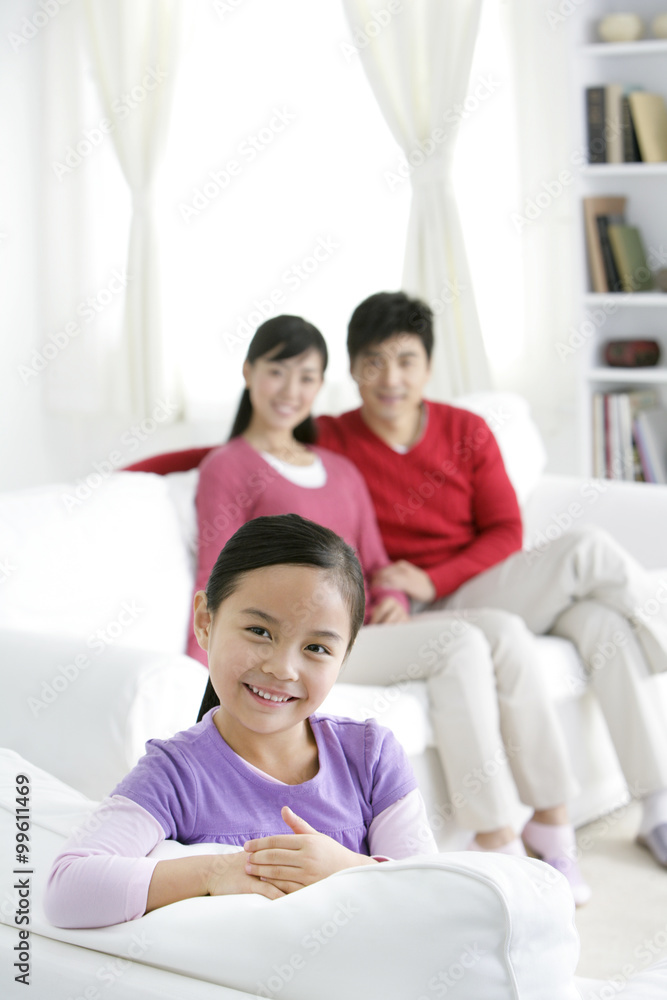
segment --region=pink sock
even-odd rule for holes
[[[552,858],[563,857],[574,858],[576,850],[576,842],[574,830],[571,824],[552,825],[530,820],[524,828],[522,835],[525,842],[538,854],[544,858]]]

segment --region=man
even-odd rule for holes
[[[589,670],[630,789],[642,799],[642,814],[638,840],[667,868],[667,725],[645,681],[647,674],[667,670],[667,612],[661,604],[658,614],[637,616],[637,609],[657,604],[646,572],[604,532],[590,527],[567,532],[534,558],[521,551],[521,514],[492,432],[480,417],[455,407],[422,399],[429,376],[433,341],[432,312],[425,303],[398,292],[373,294],[355,309],[347,331],[351,373],[359,388],[363,406],[338,417],[319,417],[319,444],[350,457],[364,475],[372,497],[384,543],[392,563],[377,578],[383,585],[405,590],[419,608],[448,609],[494,607],[520,615],[535,634],[554,633],[573,640]],[[599,650],[610,651],[601,666]]]

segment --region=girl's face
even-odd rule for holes
[[[258,735],[268,736],[293,730],[296,735],[302,735],[305,721],[319,706],[335,682],[344,659],[351,634],[350,611],[330,573],[315,567],[282,564],[249,571],[241,576],[236,590],[222,602],[212,619],[208,612],[204,591],[198,592],[195,598],[195,630],[201,646],[207,650],[211,682],[222,706],[213,718],[223,738],[238,752]]]
[[[262,356],[252,363],[244,362],[243,373],[249,393],[253,411],[251,425],[254,430],[292,430],[310,415],[313,402],[323,383],[322,358],[318,351],[313,348],[299,355],[280,361],[271,360],[270,355]],[[281,347],[277,347],[273,353],[279,353]]]

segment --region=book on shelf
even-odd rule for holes
[[[599,215],[595,217],[598,230],[598,235],[607,285],[609,291],[616,292],[624,291],[609,236],[608,228],[610,224],[619,225],[623,224],[623,217],[619,215]]]
[[[607,146],[605,134],[605,86],[588,86],[585,91],[588,156],[588,162],[592,164],[607,162]]]
[[[645,482],[667,484],[667,410],[657,406],[653,408],[640,410],[637,414],[634,423],[634,432]]]
[[[642,159],[637,140],[636,132],[631,112],[629,97],[629,92],[622,96],[621,103],[622,139],[623,147],[623,162],[641,162]]]
[[[629,95],[629,102],[632,120],[635,128],[638,145],[643,162],[667,162],[667,106],[663,97],[658,94],[635,89]]]
[[[647,478],[638,439],[637,420],[639,415],[653,410],[659,406],[658,391],[654,388],[608,392],[595,392],[592,399],[593,435],[593,473],[596,477],[630,481],[642,481]]]
[[[655,94],[645,94],[641,87],[627,85],[619,83],[608,83],[585,88],[588,160],[589,164],[636,162],[646,159],[638,139],[632,106],[639,108],[637,114],[641,117],[642,129],[650,150],[655,146],[655,135],[661,135],[660,102],[662,98]],[[638,93],[643,95],[637,98],[631,96]]]
[[[605,143],[606,163],[619,164],[624,162],[624,151],[622,113],[622,101],[624,89],[622,85],[613,83],[605,85],[604,112],[604,122],[605,126],[604,133]]]
[[[654,286],[653,276],[649,267],[640,231],[637,227],[624,224],[610,223],[607,228],[614,259],[620,278],[623,292],[638,292],[651,290]]]
[[[583,204],[586,238],[590,275],[591,290],[597,293],[606,293],[611,291],[607,276],[597,220],[598,216],[612,216],[618,219],[624,219],[627,200],[626,196],[597,196],[583,198]]]
[[[592,440],[593,444],[593,475],[597,478],[605,478],[606,474],[606,461],[605,438],[604,415],[605,402],[604,401],[604,393],[598,391],[593,394],[592,406],[593,428]]]

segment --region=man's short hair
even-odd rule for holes
[[[396,292],[382,292],[372,295],[357,306],[352,315],[348,325],[347,347],[350,360],[353,363],[357,356],[368,347],[382,342],[399,333],[407,333],[416,335],[421,339],[429,361],[433,348],[433,314],[431,308],[420,299],[408,297],[403,291]]]

